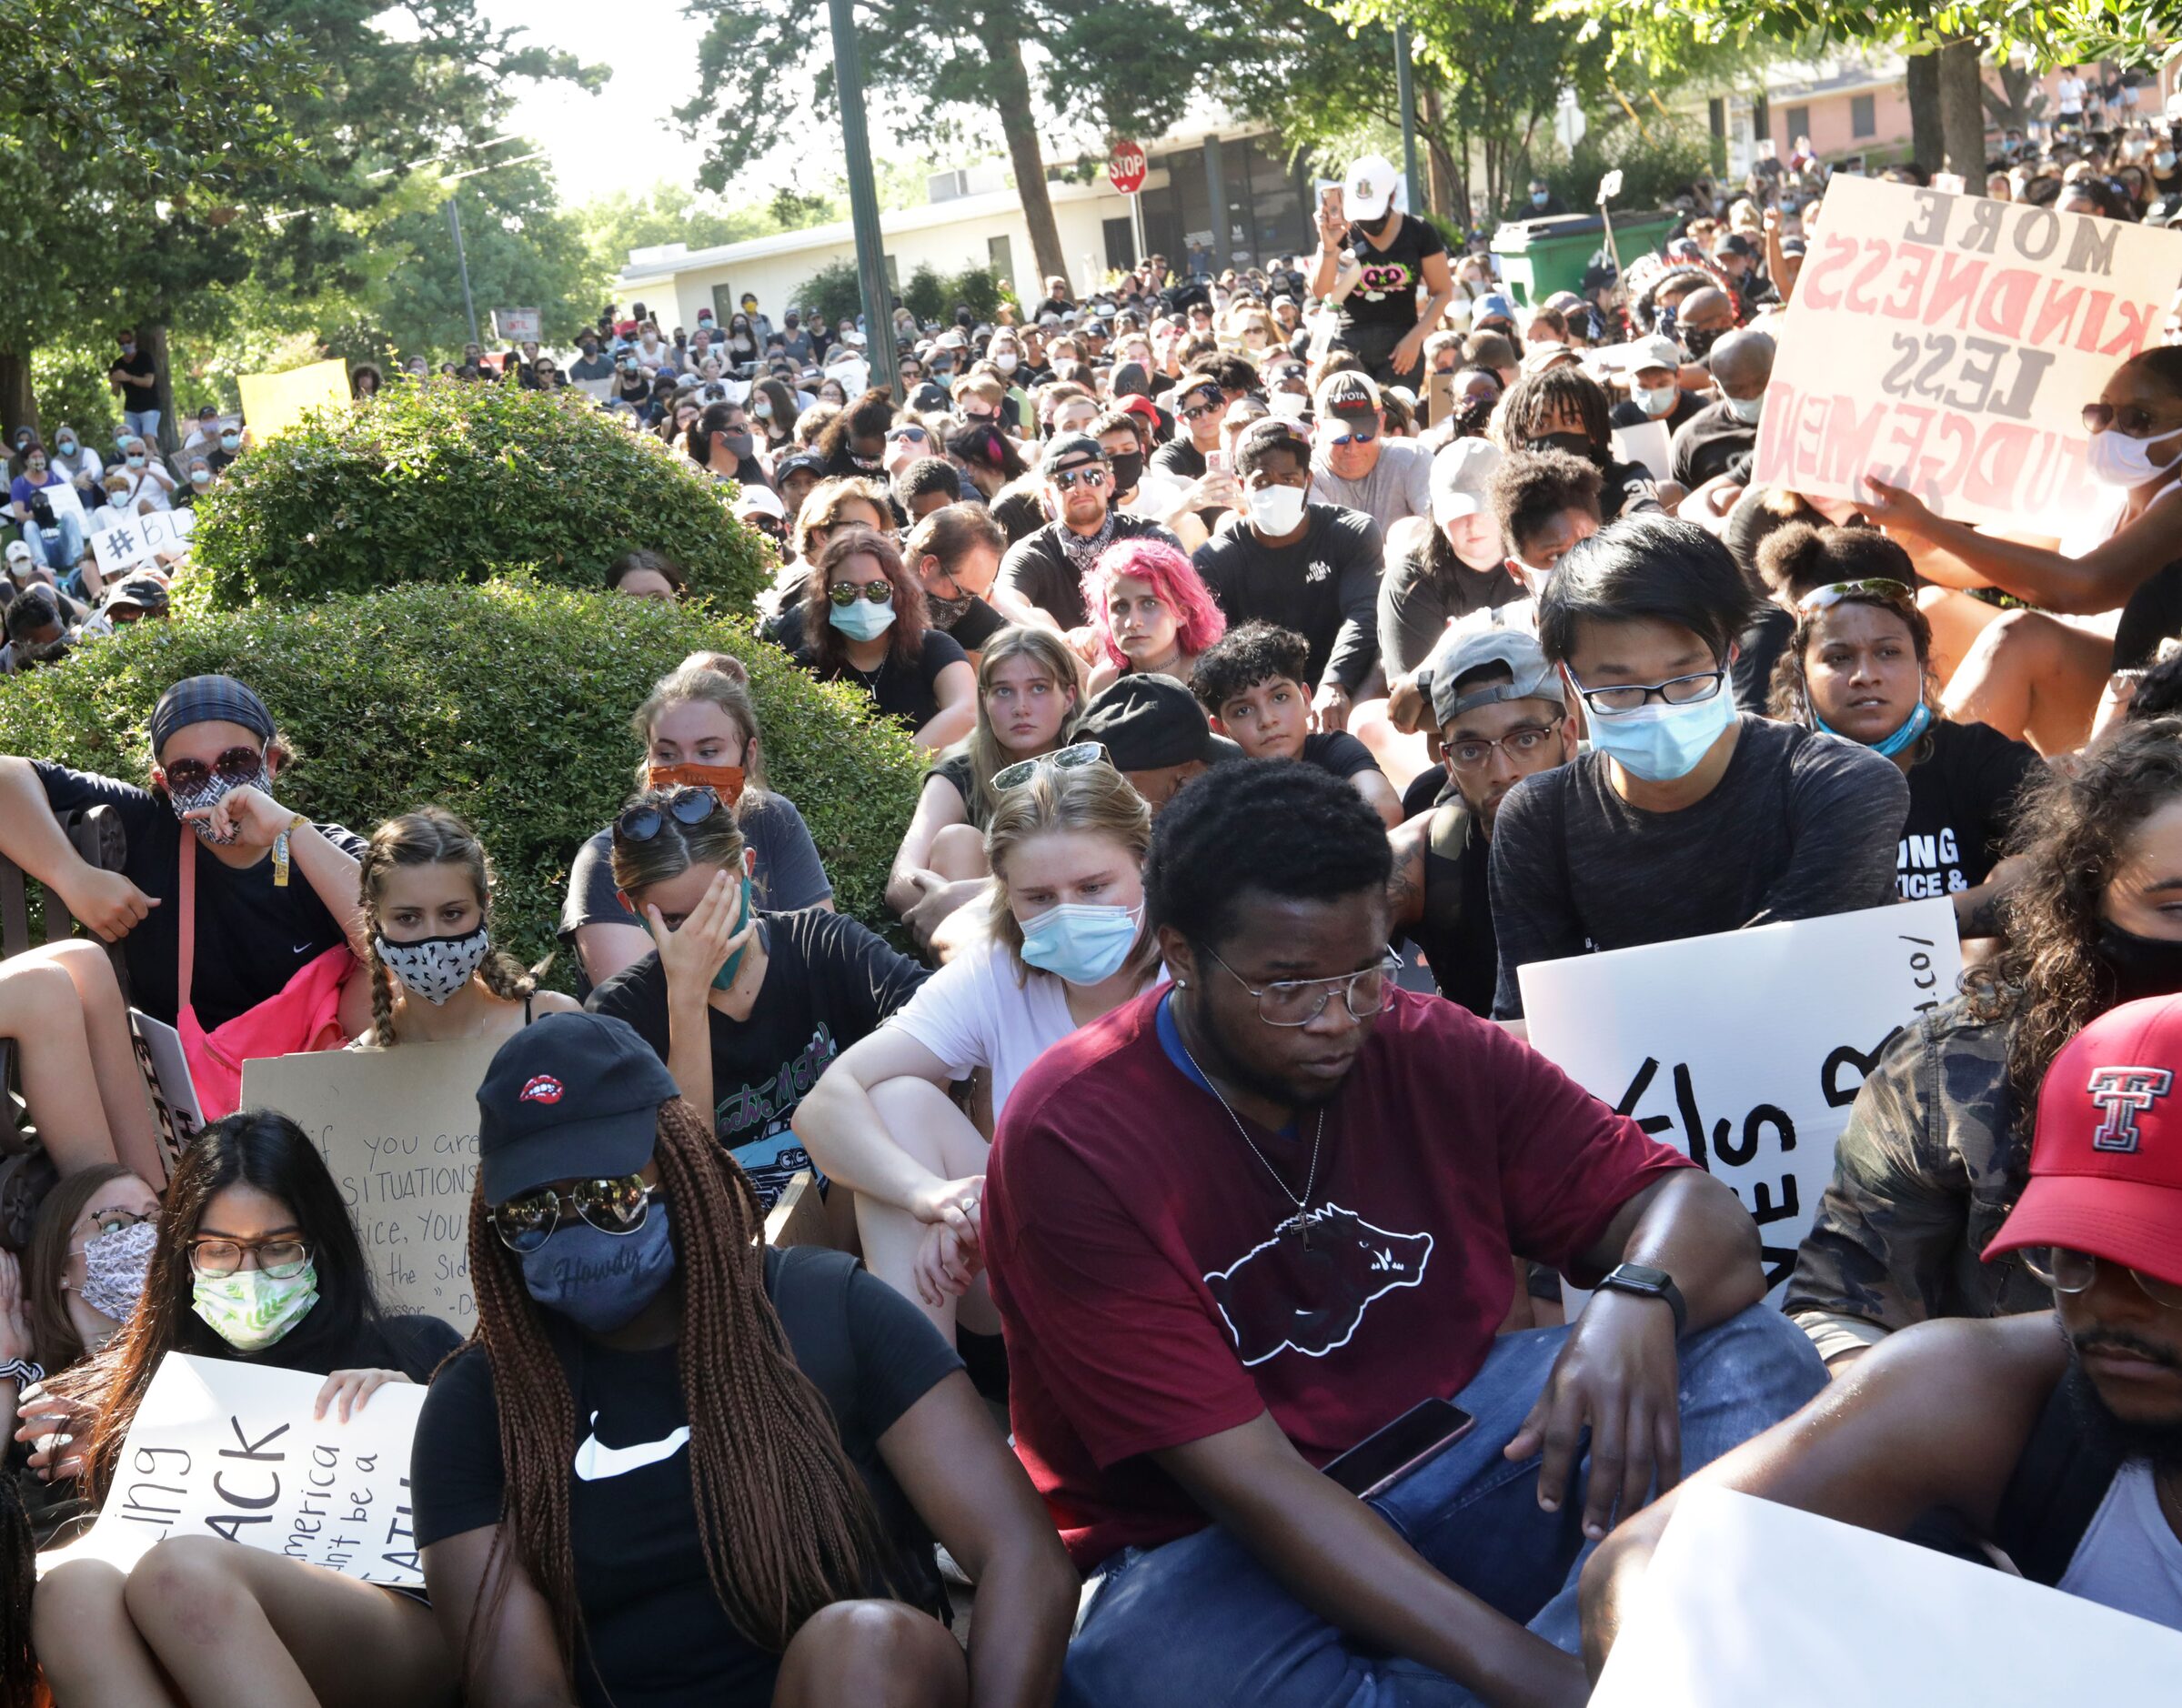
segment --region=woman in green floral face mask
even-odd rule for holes
[[[25,1403],[23,1431],[40,1475],[74,1478],[95,1505],[126,1474],[119,1455],[138,1406],[169,1351],[324,1374],[317,1412],[346,1419],[387,1381],[423,1381],[460,1340],[451,1326],[430,1318],[384,1315],[377,1306],[363,1251],[331,1175],[300,1127],[277,1112],[246,1110],[206,1130],[173,1173],[139,1306],[105,1350]],[[232,1700],[236,1679],[249,1679],[268,1703],[452,1703],[458,1665],[422,1601],[263,1549],[191,1536],[158,1543],[126,1574],[99,1561],[74,1561],[46,1574],[33,1603],[33,1641],[59,1708],[80,1703],[206,1703]]]

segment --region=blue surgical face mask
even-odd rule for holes
[[[1933,715],[1929,708],[1920,700],[1910,715],[1894,733],[1880,741],[1870,744],[1872,750],[1885,757],[1895,757],[1919,738],[1932,724]],[[1811,718],[1815,728],[1823,732],[1838,736],[1840,732],[1833,729],[1814,710]]]
[[[232,431],[221,433],[220,442],[223,449],[233,450],[239,447],[240,435]]]
[[[896,620],[892,602],[874,603],[860,595],[847,606],[829,605],[829,623],[854,641],[869,641],[885,634]]]
[[[1587,719],[1593,748],[1606,753],[1634,777],[1650,782],[1668,782],[1685,777],[1698,766],[1719,736],[1736,720],[1735,701],[1727,683],[1723,682],[1718,691],[1707,699],[1678,705],[1657,702],[1618,715],[1588,710]]]
[[[57,440],[57,447],[60,453],[65,456],[74,455],[77,447],[76,443],[73,438],[64,437]]]
[[[728,957],[712,981],[713,988],[725,991],[730,987],[749,946],[747,942]],[[745,874],[742,883],[740,909],[735,929],[739,930],[749,919],[752,886],[750,876]]]
[[[534,1301],[595,1334],[609,1334],[624,1327],[653,1301],[672,1276],[676,1264],[665,1203],[656,1199],[649,1203],[644,1222],[634,1233],[610,1234],[566,1215],[542,1246],[521,1256],[520,1264],[526,1289]]]
[[[1092,987],[1114,976],[1126,962],[1141,931],[1142,906],[1132,909],[1107,904],[1060,904],[1021,923],[1023,961],[1056,975],[1071,985]]]
[[[1758,423],[1763,410],[1764,399],[1763,395],[1755,398],[1741,399],[1723,396],[1721,401],[1728,414],[1743,425],[1754,426]]]

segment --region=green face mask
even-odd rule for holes
[[[712,980],[713,988],[723,990],[729,989],[747,951],[747,942],[729,956]],[[740,908],[736,929],[739,931],[749,918],[751,900],[751,879],[747,873],[743,879]]]
[[[226,1276],[195,1276],[192,1309],[235,1350],[247,1354],[266,1349],[282,1339],[317,1302],[315,1265],[307,1261],[298,1274],[285,1278],[267,1277],[261,1270],[239,1270]]]

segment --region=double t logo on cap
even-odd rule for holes
[[[2090,1076],[2087,1090],[2092,1101],[2105,1111],[2105,1118],[2091,1138],[2096,1150],[2137,1153],[2141,1135],[2137,1119],[2172,1090],[2173,1075],[2171,1070],[2132,1066],[2114,1066],[2096,1069]]]

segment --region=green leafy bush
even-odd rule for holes
[[[860,278],[854,258],[843,258],[826,265],[798,286],[789,299],[801,309],[807,324],[817,323],[834,327],[844,318],[855,319],[862,311]]]
[[[307,599],[417,582],[480,582],[510,568],[527,568],[547,582],[596,589],[612,558],[637,546],[661,549],[687,570],[692,590],[739,611],[770,576],[758,539],[722,507],[727,487],[578,394],[439,380],[392,387],[371,405],[322,410],[241,457],[200,510],[194,556],[208,575],[212,604],[234,609],[265,599]]]
[[[949,292],[949,282],[930,262],[924,262],[916,266],[900,292],[902,302],[921,323],[929,325],[940,322],[950,313],[952,301]]]
[[[885,875],[918,796],[924,764],[904,733],[873,720],[861,693],[815,681],[740,621],[622,596],[573,592],[519,577],[478,586],[418,584],[367,595],[144,623],[80,650],[64,665],[14,678],[0,697],[0,749],[134,779],[146,774],[148,715],[172,681],[208,671],[232,673],[256,688],[302,757],[278,788],[282,803],[365,833],[387,816],[433,801],[461,814],[478,829],[499,871],[498,928],[506,944],[528,961],[550,950],[573,853],[630,794],[639,751],[626,726],[653,682],[693,649],[722,649],[746,660],[763,727],[763,755],[770,780],[805,816],[843,911],[882,925]],[[568,987],[573,970],[564,957],[552,981]]]
[[[1543,175],[1573,213],[1595,213],[1598,184],[1607,171],[1618,168],[1624,173],[1624,186],[1610,206],[1616,216],[1634,216],[1660,209],[1711,168],[1706,140],[1686,126],[1653,126],[1642,133],[1633,125],[1621,124],[1586,134],[1573,153],[1543,167]],[[1523,197],[1527,183],[1511,184],[1511,218],[1524,218],[1528,207]]]

